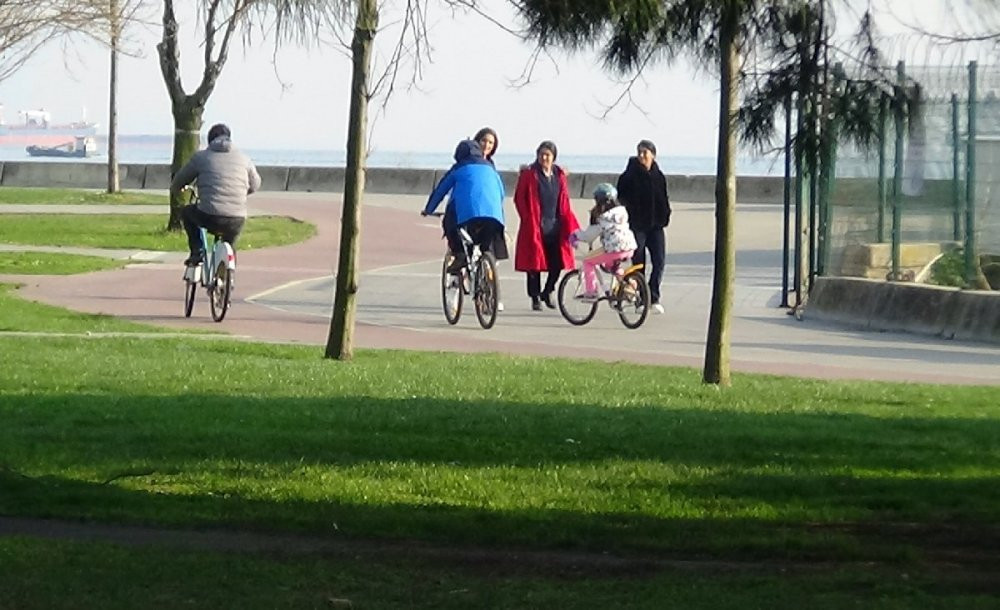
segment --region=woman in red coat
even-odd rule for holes
[[[566,174],[555,162],[557,151],[555,144],[550,141],[543,141],[536,150],[536,162],[520,171],[514,195],[514,203],[520,219],[516,245],[515,270],[527,272],[527,292],[535,311],[541,310],[543,301],[548,308],[555,308],[551,295],[556,287],[561,270],[575,268],[574,254],[568,240],[569,235],[580,227],[571,208]],[[541,284],[541,271],[548,271],[548,276],[543,288]]]

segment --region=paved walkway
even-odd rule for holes
[[[473,352],[490,351],[701,367],[711,290],[714,209],[711,205],[677,203],[668,236],[669,248],[662,300],[668,314],[650,317],[640,330],[628,331],[605,305],[587,327],[572,327],[555,311],[531,312],[524,290],[523,275],[514,273],[510,261],[501,262],[501,292],[506,308],[493,330],[483,331],[468,313],[454,328],[446,323],[440,309],[439,276],[443,246],[437,221],[418,216],[424,197],[401,195],[368,195],[363,213],[362,270],[355,342],[357,346]],[[302,244],[240,253],[235,306],[222,325],[211,322],[206,299],[200,294],[192,319],[182,317],[181,252],[151,256],[135,251],[127,256],[141,262],[122,269],[65,277],[35,276],[0,276],[1,281],[20,281],[25,297],[82,311],[109,314],[171,327],[217,330],[269,340],[325,345],[328,331],[339,237],[340,197],[334,194],[260,193],[250,200],[256,213],[286,214],[318,225],[318,236]],[[780,309],[781,211],[778,205],[744,205],[737,210],[737,275],[732,330],[733,370],[816,377],[987,384],[1000,384],[1000,347],[893,333],[862,332],[805,319],[799,322]],[[80,206],[0,206],[0,212],[91,212]],[[102,212],[149,211],[149,206],[110,206]],[[584,217],[587,201],[573,202],[579,216]],[[517,218],[508,201],[508,219]]]

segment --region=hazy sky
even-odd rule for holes
[[[372,147],[387,151],[451,151],[456,140],[488,124],[499,132],[500,153],[530,153],[541,139],[554,139],[562,153],[628,155],[640,138],[656,141],[660,155],[714,155],[717,120],[717,88],[713,75],[693,70],[686,62],[655,66],[632,92],[641,109],[622,106],[603,121],[597,117],[623,87],[604,72],[595,54],[555,55],[555,63],[541,60],[530,85],[520,88],[510,86],[526,66],[531,47],[474,14],[452,14],[431,1],[430,30],[433,63],[425,65],[418,90],[397,89],[384,113],[375,117]],[[248,148],[343,149],[346,141],[350,64],[342,49],[327,46],[306,51],[289,45],[275,55],[267,42],[246,51],[235,45],[205,112],[206,127],[217,120],[229,123],[239,144]],[[44,108],[51,112],[55,123],[81,119],[83,111],[106,132],[108,65],[107,52],[96,44],[76,41],[66,49],[54,44],[32,59],[20,72],[0,84],[0,98],[7,122],[17,121],[17,110]],[[159,36],[158,22],[151,27],[133,30],[142,57],[123,57],[120,64],[119,121],[121,134],[171,134],[172,120],[154,46]],[[182,50],[181,62],[187,90],[193,90],[201,65],[193,17],[183,19],[182,32],[189,42]],[[914,6],[936,4],[931,0],[900,0],[887,2],[912,12]],[[497,1],[494,15],[511,22],[504,3]],[[392,42],[386,35],[378,41],[381,54],[387,53]]]

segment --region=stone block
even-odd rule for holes
[[[389,194],[429,194],[437,183],[435,170],[423,169],[388,168],[368,168],[366,179],[366,192]],[[441,170],[439,175],[443,176],[445,170]]]
[[[317,167],[289,167],[285,190],[293,191],[342,193],[344,189],[345,175],[345,168]]]
[[[104,188],[107,184],[107,168],[106,164],[70,162],[5,162],[3,170],[2,182],[3,186],[29,187],[40,187],[93,188]]]
[[[145,166],[143,189],[169,189],[172,178],[170,164],[150,164]]]
[[[288,167],[276,166],[258,166],[257,169],[261,177],[261,191],[284,191],[288,190],[289,174],[290,172]]]

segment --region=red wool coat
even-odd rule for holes
[[[518,271],[548,271],[544,252],[541,231],[541,204],[536,173],[533,165],[520,171],[513,199],[520,219],[517,237],[514,267]],[[557,166],[553,166],[559,182],[559,192],[557,206],[560,230],[559,239],[563,270],[575,268],[574,252],[568,241],[569,235],[579,228],[579,224],[570,206],[569,192],[566,174]]]

